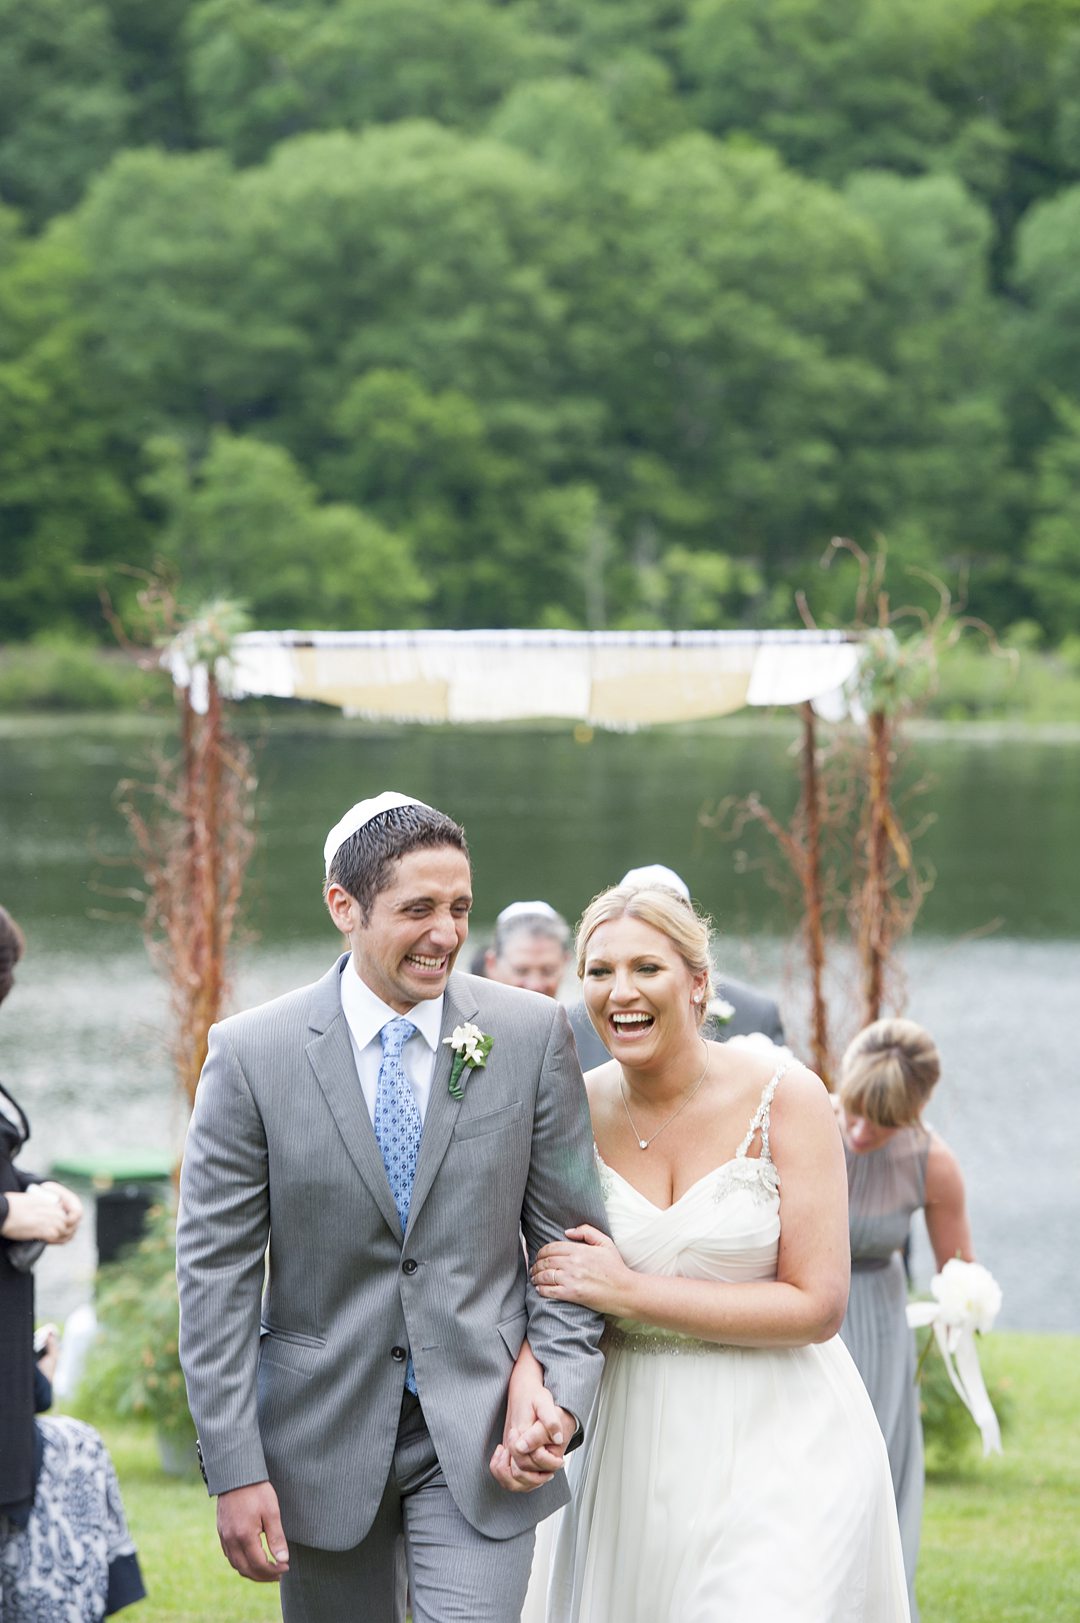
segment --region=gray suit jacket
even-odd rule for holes
[[[606,1227],[594,1162],[587,1103],[565,1011],[551,999],[466,975],[451,975],[444,1005],[443,1036],[470,1019],[495,1039],[485,1068],[469,1072],[460,1103],[447,1092],[452,1050],[439,1044],[404,1241],[358,1078],[339,994],[344,956],[320,982],[214,1026],[192,1118],[182,1172],[177,1254],[181,1309],[180,1351],[211,1493],[269,1478],[278,1493],[286,1535],[323,1549],[350,1549],[368,1532],[389,1474],[405,1378],[404,1347],[412,1352],[424,1414],[451,1492],[469,1522],[491,1538],[507,1538],[534,1524],[568,1498],[562,1474],[535,1494],[511,1495],[491,1478],[487,1464],[503,1428],[508,1377],[526,1332],[557,1402],[585,1419],[602,1369],[600,1317],[580,1307],[543,1301],[528,1283],[521,1234],[531,1254],[580,1220]]]
[[[717,994],[733,1006],[735,1012],[725,1024],[707,1018],[701,1034],[712,1040],[722,1042],[733,1036],[761,1032],[777,1044],[783,1045],[785,1040],[779,1008],[773,999],[740,981],[716,976]],[[582,1069],[587,1072],[606,1062],[611,1057],[592,1024],[583,1002],[579,1002],[568,1011]]]

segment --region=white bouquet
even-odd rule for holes
[[[1002,1452],[999,1426],[982,1377],[974,1335],[990,1331],[1002,1304],[1002,1292],[990,1272],[981,1265],[956,1258],[949,1260],[931,1282],[932,1302],[911,1302],[907,1308],[908,1324],[913,1328],[931,1326],[953,1386],[981,1431],[984,1455]]]

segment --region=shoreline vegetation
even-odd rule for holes
[[[924,706],[921,718],[906,725],[914,736],[962,726],[1037,729],[1041,738],[1074,741],[1080,734],[1080,638],[1054,650],[1037,647],[1021,634],[1011,645],[1021,657],[1013,663],[972,645],[954,648],[941,656],[938,689]],[[154,718],[172,715],[170,689],[164,676],[141,669],[125,653],[57,636],[30,643],[0,645],[0,729],[24,718],[82,715],[124,717],[154,725]],[[244,714],[265,718],[309,718],[313,726],[340,720],[337,712],[318,705],[298,706],[289,701],[246,701],[237,720],[244,729]],[[768,714],[743,711],[711,722],[688,724],[695,731],[735,725],[760,728]],[[351,719],[344,724],[353,730],[366,724]],[[778,723],[786,726],[784,715],[776,712]],[[571,725],[560,721],[542,727]]]
[[[1080,1336],[997,1332],[981,1340],[981,1361],[989,1384],[1008,1383],[1011,1404],[1004,1456],[983,1461],[974,1446],[947,1473],[928,1476],[922,1550],[917,1584],[924,1623],[1071,1623],[1080,1613],[1080,1561],[1072,1518],[1080,1489]],[[247,1584],[229,1570],[217,1545],[212,1504],[198,1478],[177,1479],[162,1474],[152,1430],[128,1424],[101,1427],[119,1473],[125,1506],[149,1591],[148,1599],[130,1616],[139,1623],[252,1623],[280,1616],[275,1588]]]

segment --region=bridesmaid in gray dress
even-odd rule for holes
[[[913,1214],[922,1208],[938,1269],[954,1256],[974,1260],[961,1171],[953,1153],[920,1117],[941,1072],[938,1052],[928,1033],[911,1020],[885,1019],[868,1026],[853,1041],[843,1058],[837,1104],[847,1161],[852,1272],[848,1310],[840,1332],[865,1382],[887,1444],[897,1504],[912,1620],[918,1623],[914,1578],[920,1535],[924,1479],[922,1433],[915,1382],[915,1342],[906,1320],[907,1285],[903,1254]]]

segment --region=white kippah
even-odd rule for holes
[[[422,806],[426,809],[432,809],[414,798],[392,791],[387,791],[377,796],[361,801],[352,806],[330,831],[324,844],[324,863],[327,876],[334,857],[343,843],[375,817],[386,811],[405,806]]]
[[[497,915],[496,924],[502,924],[518,917],[531,916],[540,916],[562,921],[557,911],[547,901],[536,900],[532,901],[516,901],[509,904]]]
[[[653,864],[629,870],[620,881],[620,885],[636,888],[660,887],[672,890],[688,903],[692,902],[690,890],[681,877],[670,868],[660,864]]]

